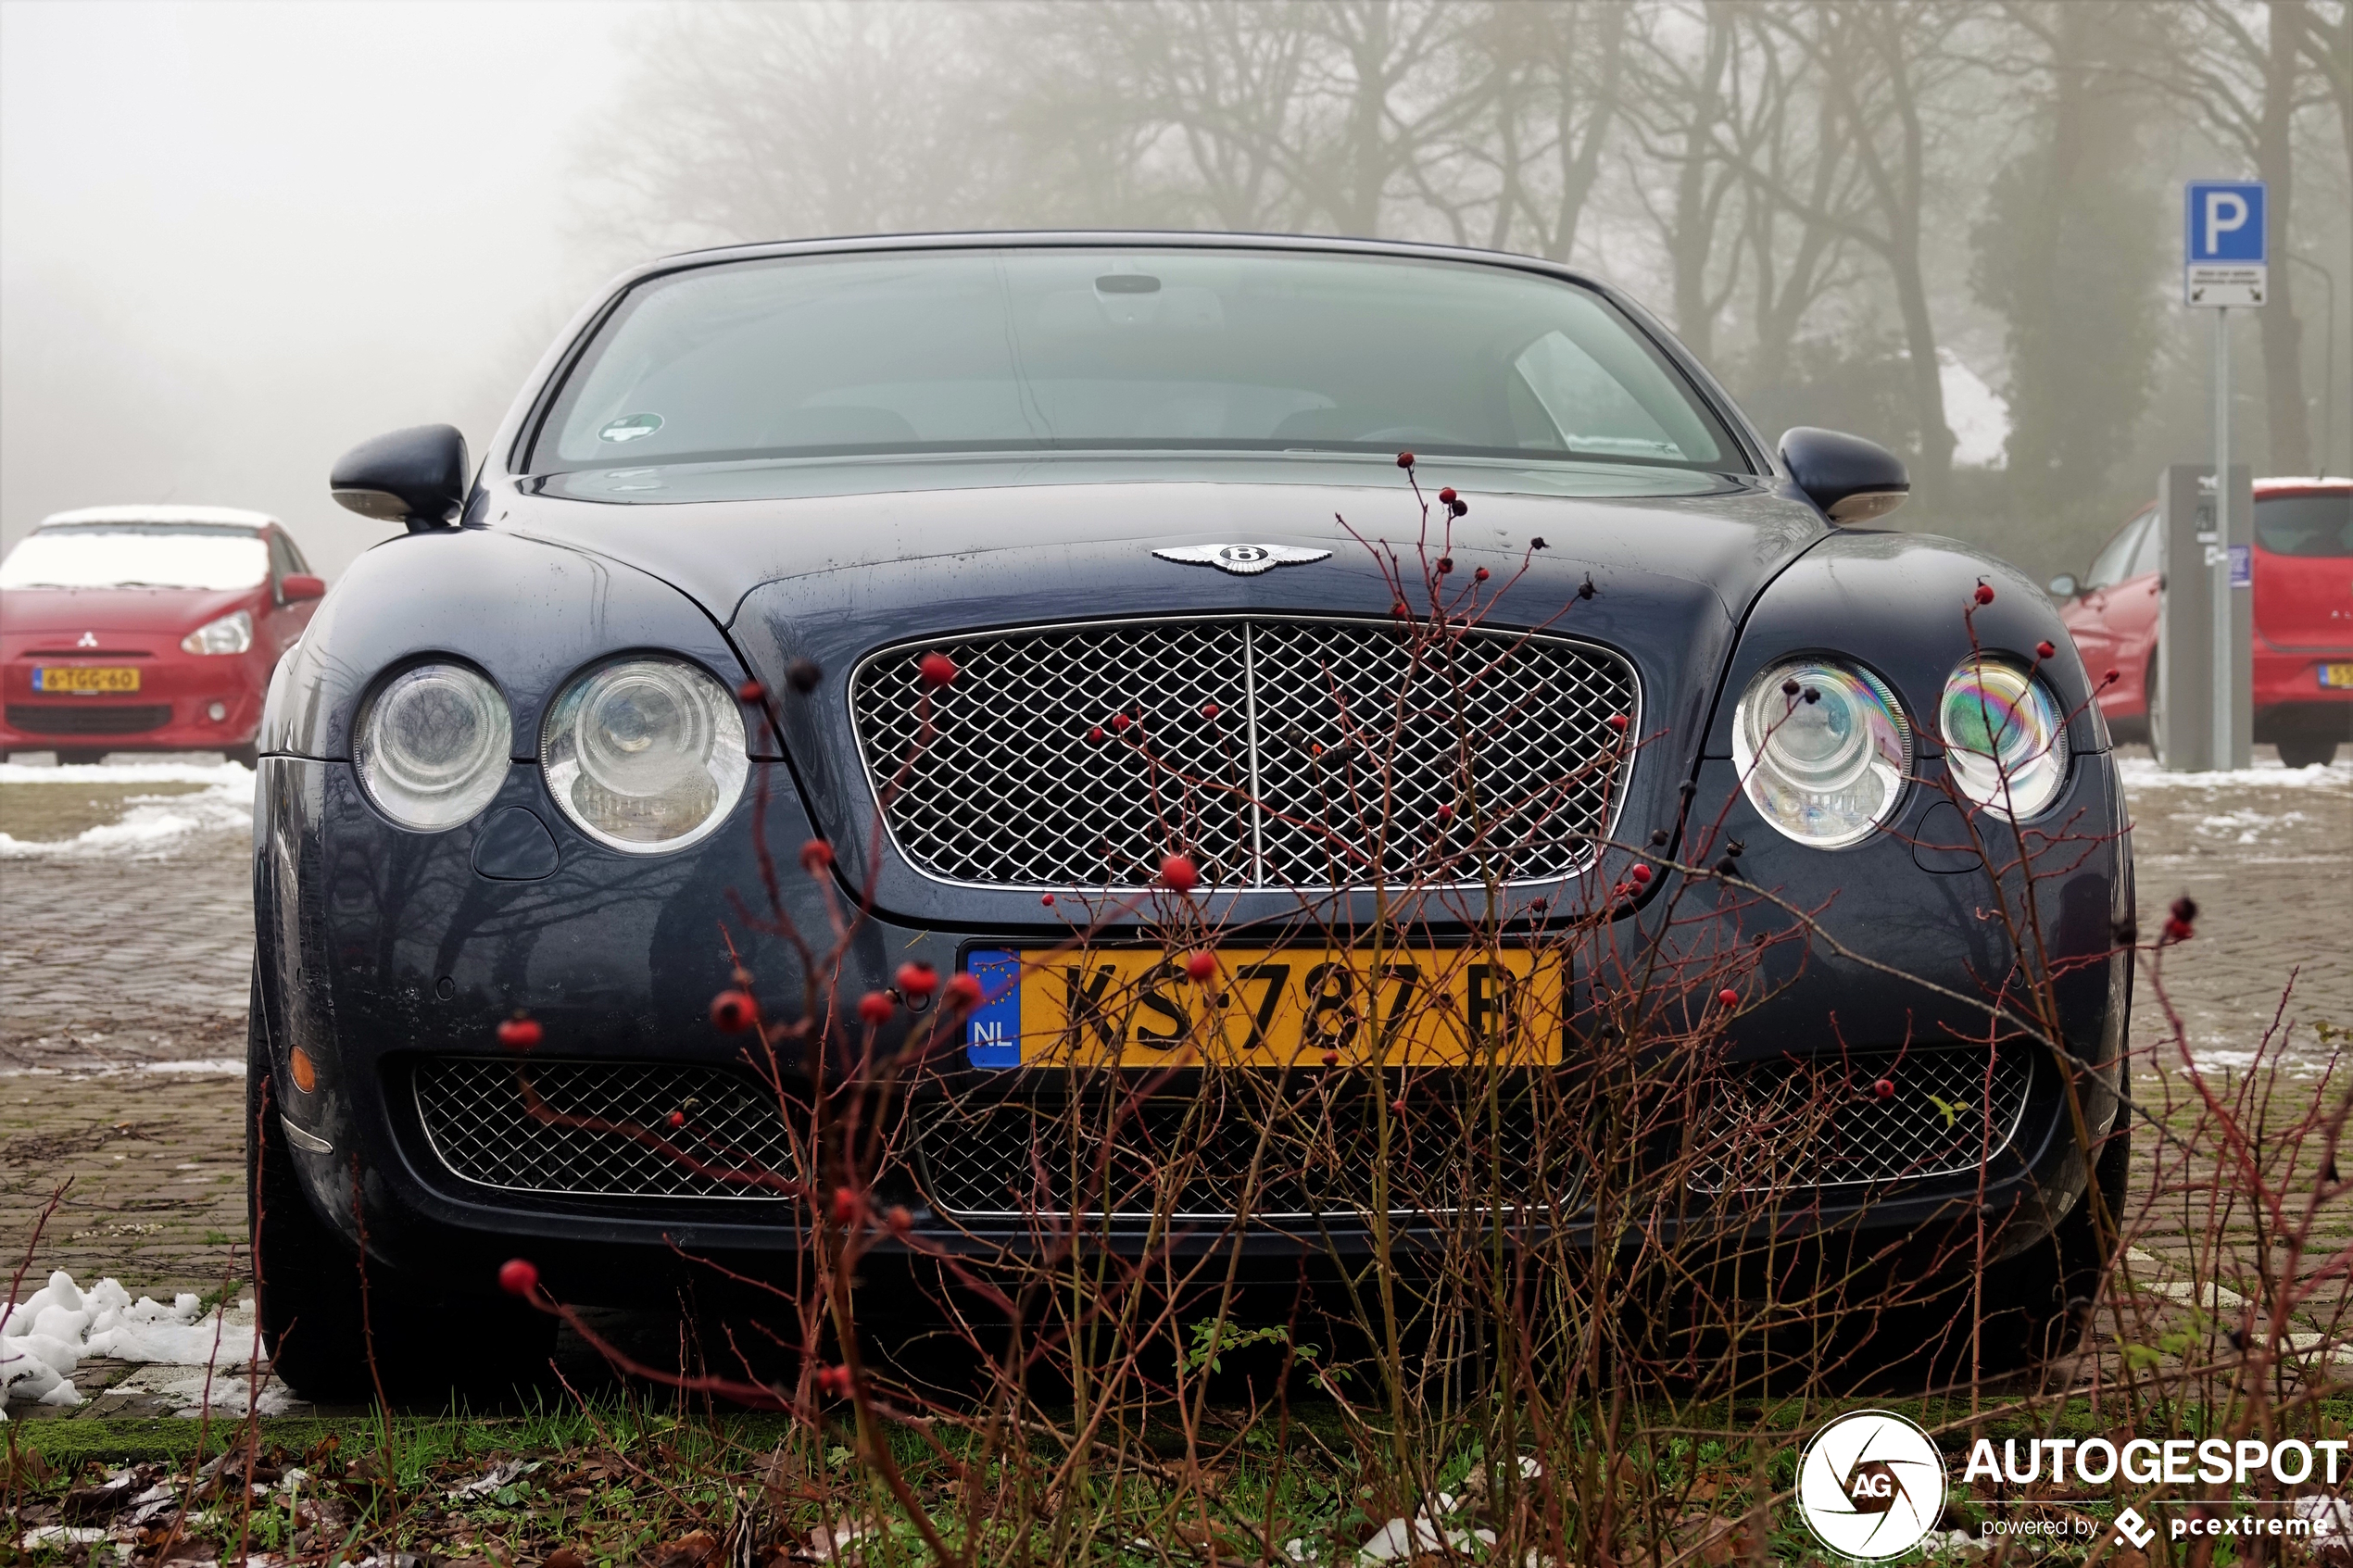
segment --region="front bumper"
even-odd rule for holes
[[[256,896],[261,1017],[279,1106],[328,1153],[292,1153],[320,1214],[386,1262],[488,1283],[502,1260],[526,1252],[567,1298],[619,1301],[666,1295],[701,1255],[757,1274],[785,1269],[806,1242],[807,1204],[753,1198],[515,1192],[460,1175],[426,1133],[416,1088],[420,1071],[456,1059],[510,1061],[495,1039],[497,1022],[524,1009],[544,1027],[538,1060],[740,1071],[743,1038],[715,1032],[707,1009],[733,968],[724,925],[772,1017],[795,1016],[803,982],[788,944],[752,931],[735,899],[758,907],[765,876],[751,824],[761,809],[784,909],[806,932],[828,930],[824,890],[793,863],[811,828],[783,765],[755,762],[753,784],[727,827],[682,854],[642,859],[605,850],[569,830],[530,763],[515,763],[500,796],[475,824],[434,835],[394,828],[367,805],[346,763],[265,758],[257,797]],[[1591,1025],[1656,950],[1715,965],[1734,954],[1751,998],[1730,1034],[1733,1058],[1922,1050],[1988,1038],[1987,1013],[1969,1001],[2015,979],[1989,873],[1957,850],[1958,815],[1930,787],[1916,787],[1897,830],[1837,855],[1808,851],[1783,839],[1748,809],[1726,761],[1703,762],[1675,859],[1704,864],[1738,838],[1740,876],[1775,899],[1667,874],[1613,924],[1573,977],[1571,1012]],[[2110,933],[2133,907],[2120,795],[2106,755],[2080,757],[2067,794],[2029,839],[2039,863],[2033,897],[2059,975],[2054,990],[2069,1047],[2112,1086],[2122,1053],[2130,971]],[[1820,1187],[1781,1229],[1863,1229],[1880,1236],[2007,1216],[2008,1246],[2027,1246],[2074,1204],[2086,1179],[2059,1073],[2040,1070],[2009,1145],[1980,1172],[1856,1193]],[[880,918],[860,926],[843,964],[842,997],[879,988],[909,959],[951,972],[972,947],[1052,942],[1063,928],[913,926]],[[1143,1223],[1105,1223],[1099,1238],[1114,1248],[1239,1249],[1271,1261],[1310,1251],[1365,1252],[1375,1240],[1365,1225],[1200,1223],[1158,1234]],[[878,1176],[875,1202],[905,1204],[921,1244],[979,1252],[1035,1245],[1030,1223],[936,1213],[911,1161]],[[481,823],[513,807],[535,814],[560,849],[553,873],[529,882],[487,876],[474,867]],[[950,1101],[1001,1090],[1007,1081],[950,1054],[936,1091]],[[298,1089],[286,1067],[297,1044],[319,1068],[312,1091]],[[1607,863],[1555,900],[1565,908],[1614,875]],[[1805,910],[1828,941],[1778,941]],[[1569,1211],[1543,1223],[1577,1234],[1589,1221]],[[2099,1133],[2113,1102],[2086,1096]],[[1446,1230],[1405,1220],[1401,1236]]]
[[[114,751],[215,750],[251,743],[259,731],[269,671],[251,656],[192,656],[175,651],[111,658],[101,655],[77,660],[23,655],[9,659],[0,670],[0,752],[88,748]],[[36,667],[76,663],[107,665],[135,664],[140,673],[140,690],[123,695],[50,694],[33,690],[32,672]],[[217,704],[222,712],[216,720],[210,712]]]

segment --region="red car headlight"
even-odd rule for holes
[[[202,655],[233,655],[245,653],[252,646],[253,624],[249,612],[241,609],[205,624],[182,639],[180,646],[184,652]]]

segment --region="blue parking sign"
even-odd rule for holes
[[[2194,307],[2262,306],[2268,290],[2266,188],[2261,181],[2193,181],[2185,185],[2184,302]]]

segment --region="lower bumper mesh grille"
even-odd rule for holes
[[[450,1058],[427,1060],[414,1073],[415,1100],[427,1142],[445,1168],[469,1183],[506,1191],[597,1197],[779,1199],[762,1178],[793,1178],[799,1159],[773,1090],[745,1073],[726,1069],[686,1065]]]
[[[913,1119],[917,1180],[931,1205],[943,1213],[973,1219],[1091,1215],[1122,1219],[1227,1220],[1240,1212],[1257,1220],[1341,1220],[1370,1213],[1385,1198],[1389,1213],[1403,1215],[1459,1212],[1502,1192],[1510,1206],[1541,1212],[1575,1206],[1578,1176],[1561,1155],[1543,1158],[1529,1106],[1506,1096],[1492,1138],[1468,1130],[1484,1124],[1485,1108],[1445,1103],[1417,1105],[1392,1120],[1387,1193],[1376,1196],[1377,1132],[1370,1102],[1287,1101],[1269,1095],[1244,1104],[1204,1096],[1129,1101],[996,1098],[923,1106]]]
[[[107,735],[138,734],[160,728],[169,722],[172,712],[169,704],[155,704],[91,706],[35,704],[8,704],[6,708],[6,723],[12,728],[25,734],[69,735]]]
[[[1732,1064],[1719,1076],[1703,1108],[1701,1157],[1689,1184],[1699,1192],[1790,1191],[1888,1184],[1971,1173],[2014,1141],[2029,1101],[2033,1078],[2032,1055],[2022,1046],[1990,1052],[1978,1048],[1862,1052]],[[1883,1099],[1876,1090],[1882,1081],[1894,1091]]]

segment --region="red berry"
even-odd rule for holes
[[[509,1261],[500,1267],[497,1277],[501,1288],[511,1294],[527,1298],[536,1291],[539,1282],[538,1271],[531,1261],[519,1258]]]
[[[1195,982],[1205,985],[1214,980],[1218,972],[1218,962],[1214,952],[1204,950],[1193,953],[1185,961],[1186,973]]]
[[[983,998],[982,987],[978,980],[969,973],[958,973],[950,979],[945,988],[944,998],[948,1006],[954,1010],[968,1010],[980,1005]]]
[[[1101,726],[1096,726],[1090,729],[1088,737],[1090,741],[1099,743],[1103,740],[1105,732]]]
[[[2102,684],[2112,684],[2120,679],[2120,673],[2118,670],[2111,668],[2105,671]]]
[[[911,1212],[904,1205],[891,1207],[886,1213],[885,1222],[888,1228],[895,1234],[903,1236],[912,1230],[912,1219]]]
[[[1451,574],[1454,568],[1455,563],[1451,557],[1441,557],[1436,563],[1436,569],[1440,575]]]
[[[1214,720],[1218,716],[1221,710],[1218,704],[1213,703],[1204,704],[1201,710],[1202,716],[1205,719]]]
[[[837,1223],[848,1224],[856,1219],[860,1210],[860,1203],[857,1194],[845,1185],[835,1188],[832,1198],[832,1214]]]
[[[2186,924],[2194,922],[2199,912],[2199,907],[2192,897],[2184,895],[2176,898],[2170,907],[2169,912],[2173,919]]]
[[[1626,883],[1619,883],[1613,887],[1613,897],[1619,899],[1627,898],[1633,890],[1630,884]]]
[[[960,672],[958,666],[945,655],[934,652],[924,656],[917,664],[920,676],[926,684],[936,688],[948,686],[956,680]]]
[[[1454,517],[1459,518],[1466,516],[1469,508],[1467,501],[1458,498],[1451,504],[1451,511]]]
[[[869,992],[862,997],[858,1005],[859,1015],[863,1022],[871,1025],[879,1026],[888,1022],[894,1010],[893,1004],[888,997],[880,992]]]
[[[1483,583],[1489,580],[1491,575],[1490,570],[1482,567],[1475,570],[1473,576],[1476,582]]]
[[[1629,718],[1623,714],[1613,714],[1606,721],[1610,728],[1621,734],[1629,727]]]
[[[2195,928],[2188,922],[2174,919],[2170,919],[2164,923],[2163,934],[2168,941],[2178,943],[2191,939]]]
[[[2047,660],[2056,656],[2056,646],[2051,641],[2045,640],[2038,643],[2035,649],[2038,659]]]
[[[828,842],[817,837],[805,842],[799,853],[799,864],[805,872],[813,876],[821,874],[833,865],[834,854]]]
[[[1453,486],[1441,487],[1438,494],[1438,498],[1441,503],[1450,506],[1457,497],[1457,493]]]
[[[515,1017],[503,1022],[498,1025],[497,1035],[499,1043],[510,1049],[528,1050],[540,1044],[543,1036],[542,1027],[536,1021],[522,1017]]]
[[[1392,1113],[1401,1118],[1406,1116],[1408,1112],[1408,1105],[1404,1099],[1401,1098],[1391,1102],[1390,1108]]]
[[[1125,731],[1134,722],[1130,717],[1123,712],[1114,716],[1111,721],[1112,728],[1116,731]]]
[[[1051,908],[1055,902],[1055,895],[1050,892],[1041,896],[1041,905]]]
[[[1730,987],[1719,990],[1717,998],[1719,1004],[1727,1009],[1737,1007],[1740,1001],[1739,992]]]
[[[722,991],[713,997],[710,1007],[710,1018],[714,1027],[724,1034],[740,1033],[751,1027],[757,1016],[756,1005],[750,997],[739,990],[730,989]]]
[[[1441,804],[1435,809],[1434,813],[1436,820],[1442,823],[1451,821],[1454,813],[1454,809],[1449,804]]]
[[[820,1369],[814,1379],[821,1391],[841,1397],[848,1397],[855,1385],[850,1370],[844,1366],[830,1366]]]
[[[737,695],[742,702],[752,705],[759,705],[765,697],[765,687],[758,680],[747,680],[739,686]]]
[[[1329,1068],[1337,1066],[1340,1059],[1337,1051],[1328,1049],[1322,1052],[1320,1059],[1322,1063],[1325,1067]]]
[[[1993,603],[1996,594],[1990,584],[1980,582],[1975,590],[1973,597],[1976,603],[1981,606]]]
[[[673,1110],[667,1119],[669,1125],[673,1129],[683,1127],[686,1120],[683,1111]]]
[[[1874,1083],[1873,1091],[1877,1098],[1882,1100],[1892,1099],[1895,1093],[1895,1086],[1891,1079],[1881,1078]]]
[[[1189,857],[1179,854],[1171,854],[1164,859],[1159,869],[1159,880],[1164,885],[1179,894],[1188,894],[1199,885],[1199,874],[1194,862]]]
[[[1403,451],[1398,454],[1396,463],[1399,468],[1410,470],[1414,467],[1416,462],[1415,454],[1410,451]]]
[[[1393,616],[1403,617],[1410,614],[1409,607],[1403,599],[1392,602],[1391,612]]]
[[[895,982],[901,996],[911,999],[929,997],[938,985],[937,972],[928,963],[912,961],[901,965],[896,973]]]
[[[1637,863],[1629,869],[1629,875],[1636,884],[1646,884],[1652,878],[1652,872],[1649,865]]]

